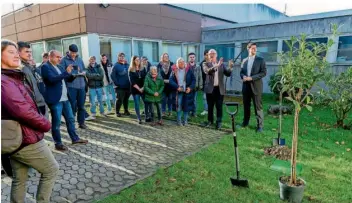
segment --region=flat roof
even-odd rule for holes
[[[227,29],[232,29],[246,27],[258,26],[272,24],[286,23],[291,22],[300,21],[313,20],[317,19],[328,18],[352,15],[352,9],[347,9],[349,10],[343,10],[328,12],[313,14],[296,16],[288,17],[283,17],[272,20],[258,21],[251,22],[245,23],[241,23],[230,25],[224,25],[208,27],[203,28],[202,31],[211,31]]]

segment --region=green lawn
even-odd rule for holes
[[[249,180],[250,189],[236,188],[232,187],[228,177],[235,175],[234,165],[233,140],[232,135],[224,136],[219,142],[199,152],[168,168],[161,168],[152,176],[141,181],[129,188],[122,191],[118,194],[110,196],[98,202],[103,203],[117,202],[174,203],[219,203],[234,202],[238,203],[249,202],[280,202],[279,193],[278,178],[283,174],[268,169],[274,159],[263,154],[263,148],[271,145],[272,138],[276,136],[277,118],[265,114],[265,130],[263,134],[255,134],[255,116],[251,117],[250,128],[238,130],[238,137],[242,175]],[[352,131],[343,130],[334,128],[335,119],[330,109],[323,107],[315,107],[311,113],[303,109],[300,119],[300,130],[298,162],[304,166],[301,176],[307,183],[303,202],[317,202],[348,203],[352,202],[352,151],[347,152],[347,148],[352,148]],[[283,135],[286,139],[286,143],[290,146],[293,122],[293,116],[284,116],[283,123]],[[264,95],[264,109],[266,113],[268,105],[276,103],[270,95]],[[229,116],[224,114],[224,127],[230,127]],[[198,117],[192,121],[198,123],[207,120],[204,117]],[[241,121],[243,114],[242,105],[236,121]],[[352,122],[352,115],[349,115],[349,122]],[[199,97],[199,107],[202,104]],[[130,104],[130,109],[134,108]]]

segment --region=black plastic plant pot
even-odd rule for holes
[[[306,184],[306,183],[304,180],[300,179],[304,184],[299,186],[290,186],[285,183],[281,181],[281,177],[279,178],[280,194],[280,199],[283,200],[288,200],[288,202],[293,203],[301,203],[303,199],[304,191]]]

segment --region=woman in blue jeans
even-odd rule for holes
[[[131,60],[130,66],[129,69],[129,77],[131,85],[131,92],[134,100],[134,104],[137,117],[139,124],[141,124],[140,107],[140,99],[141,97],[144,103],[144,89],[143,87],[145,78],[147,73],[146,69],[141,66],[141,64],[140,60],[138,56],[133,56]],[[147,119],[148,113],[145,108],[145,113]]]

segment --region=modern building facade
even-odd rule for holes
[[[278,71],[278,58],[276,53],[289,50],[284,40],[289,40],[291,36],[299,36],[302,32],[308,35],[308,41],[313,41],[321,43],[325,43],[331,38],[335,43],[326,54],[327,59],[332,65],[332,72],[337,73],[345,71],[348,67],[352,66],[352,10],[339,11],[285,18],[273,20],[244,23],[203,28],[202,33],[202,45],[206,48],[215,48],[220,56],[222,56],[227,60],[236,56],[245,48],[249,40],[257,43],[257,47],[258,55],[264,57],[267,63],[267,69],[268,73],[264,80],[264,92],[269,93],[271,92],[268,82],[271,75]],[[240,70],[239,63],[227,85],[228,90],[241,91],[242,85],[239,74]],[[338,24],[340,27],[338,36],[333,37],[331,31],[331,24]],[[244,50],[239,59],[242,60],[247,57],[248,52]]]
[[[40,64],[42,52],[54,49],[60,50],[64,55],[68,48],[69,44],[74,43],[79,46],[79,53],[86,64],[90,55],[98,56],[102,53],[106,53],[113,63],[117,61],[117,52],[125,52],[128,61],[132,55],[147,56],[152,63],[158,63],[161,54],[165,52],[169,53],[171,60],[175,61],[180,56],[186,57],[187,53],[194,52],[198,55],[204,49],[201,45],[201,37],[202,27],[218,25],[231,25],[237,22],[230,13],[216,16],[216,13],[205,14],[209,11],[199,12],[196,8],[185,8],[177,5],[155,4],[112,4],[108,5],[96,4],[33,4],[29,5],[21,4],[8,4],[3,7],[1,37],[17,41],[24,41],[31,42],[35,61]],[[257,13],[263,12],[263,6],[259,6]],[[273,20],[281,15],[272,15]],[[230,5],[223,5],[223,10]],[[239,5],[233,4],[229,6],[237,7]],[[256,9],[253,6],[247,8]],[[244,17],[240,17],[242,22]],[[203,59],[198,57],[199,61]]]

